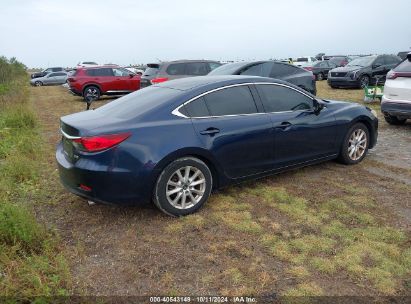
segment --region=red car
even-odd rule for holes
[[[120,95],[129,93],[140,89],[140,76],[134,74],[126,69],[116,66],[96,66],[94,67],[87,67],[77,68],[76,70],[67,80],[71,93],[78,96],[82,96],[87,101],[93,101],[99,99],[101,95]]]

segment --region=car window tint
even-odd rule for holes
[[[59,76],[66,76],[66,74],[64,73],[57,73],[54,75]]]
[[[216,91],[211,93],[204,96],[205,101],[211,115],[214,116],[230,115],[241,114],[247,114],[256,113],[257,109],[249,88],[250,87],[243,85],[245,86],[240,86],[228,88]]]
[[[221,64],[216,62],[208,62],[209,67],[210,71],[212,71],[217,68],[221,66]]]
[[[247,67],[240,72],[239,74],[241,75],[260,76],[265,77],[269,77],[273,64],[273,62],[267,62],[265,63],[261,63]]]
[[[193,76],[207,75],[209,71],[207,66],[206,63],[200,62],[192,62],[186,64],[186,75],[195,75]]]
[[[186,64],[184,63],[180,63],[176,64],[171,64],[167,67],[166,72],[167,74],[172,75],[185,75],[185,70]]]
[[[53,77],[57,76],[57,73],[51,73],[47,76],[49,77]]]
[[[210,116],[210,114],[208,110],[203,97],[200,97],[193,101],[185,105],[185,106],[180,109],[180,112],[185,115],[191,117],[205,117]]]
[[[297,68],[296,68],[293,66],[286,64],[278,63],[274,63],[270,74],[269,77],[276,78],[280,78],[285,76],[294,74],[297,72]]]
[[[113,72],[111,68],[101,68],[97,69],[90,69],[86,70],[87,75],[92,76],[113,76]]]
[[[125,69],[119,68],[112,68],[114,76],[118,77],[122,77],[129,76],[131,72]]]
[[[374,61],[373,65],[383,65],[385,64],[384,59],[384,58],[385,57],[381,56],[379,57]]]
[[[264,107],[267,112],[279,112],[288,111],[303,110],[307,110],[312,108],[313,103],[312,99],[301,93],[297,91],[287,87],[276,85],[257,85],[258,91],[262,99]]]
[[[406,59],[396,67],[395,66],[394,71],[399,72],[411,72],[411,62],[407,59]]]
[[[149,67],[144,71],[143,77],[144,76],[152,76],[156,75],[159,71],[159,68]]]

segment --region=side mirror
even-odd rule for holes
[[[313,110],[315,115],[317,115],[324,109],[324,105],[316,99],[313,99]]]

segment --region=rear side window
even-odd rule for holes
[[[262,99],[264,107],[266,112],[282,112],[287,111],[308,110],[312,108],[313,103],[312,99],[301,93],[297,91],[287,87],[276,85],[257,85],[258,91]]]
[[[203,97],[201,97],[187,104],[179,110],[181,113],[187,116],[192,117],[205,117],[210,116],[210,114],[207,108]]]
[[[411,72],[411,62],[407,59],[406,59],[396,67],[394,69],[395,72]]]
[[[204,96],[208,110],[212,116],[232,115],[243,114],[247,114],[256,113],[257,109],[254,100],[250,91],[249,87],[244,85],[245,86],[240,86],[223,89],[215,92],[210,93]]]
[[[159,70],[159,68],[152,67],[148,67],[144,72],[143,76],[153,76],[157,74]]]
[[[186,64],[186,69],[185,74],[188,75],[198,76],[207,75],[209,71],[208,72],[208,67],[206,63],[200,62],[192,62]]]
[[[186,64],[184,63],[179,63],[175,64],[171,64],[167,67],[166,72],[167,74],[172,75],[185,75],[185,70]]]
[[[97,69],[90,69],[86,70],[86,74],[89,76],[113,76],[113,72],[111,68],[101,68]]]
[[[239,75],[261,76],[264,77],[269,77],[273,64],[273,62],[267,62],[265,63],[261,63],[247,67],[239,73],[241,74]]]
[[[285,76],[294,74],[298,72],[299,70],[293,66],[285,64],[277,63],[275,63],[272,68],[271,72],[269,76],[273,78],[280,78]]]

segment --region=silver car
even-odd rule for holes
[[[42,77],[36,78],[30,80],[30,84],[34,86],[53,85],[60,85],[66,83],[67,79],[67,75],[68,76],[66,72],[54,72],[46,75]]]

